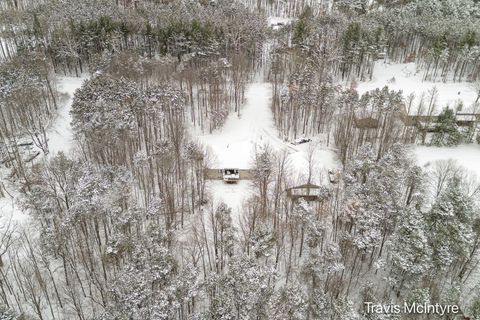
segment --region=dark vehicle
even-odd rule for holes
[[[311,142],[311,139],[307,138],[300,138],[295,140],[291,143],[294,145],[297,145],[306,143]]]

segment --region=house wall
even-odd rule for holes
[[[204,178],[208,180],[223,180],[223,169],[203,168],[204,174]],[[240,180],[250,180],[254,178],[254,170],[248,169],[239,169],[239,172]]]

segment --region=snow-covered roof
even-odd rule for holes
[[[473,114],[458,114],[457,112],[456,116],[455,116],[457,121],[467,121],[472,122],[476,121],[477,115]]]
[[[311,183],[307,183],[302,185],[292,187],[287,189],[290,189],[288,190],[295,189],[317,189],[321,187],[319,186]]]

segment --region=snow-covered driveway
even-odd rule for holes
[[[278,132],[274,125],[273,116],[270,108],[272,92],[271,85],[265,82],[254,82],[247,87],[246,94],[246,104],[240,109],[240,116],[236,113],[230,113],[223,127],[211,134],[203,135],[198,136],[199,140],[207,146],[207,150],[213,155],[214,161],[211,165],[217,168],[224,168],[228,167],[245,169],[251,167],[252,159],[256,146],[264,144],[268,144],[276,149],[283,147],[283,143],[277,139],[273,138],[278,136]]]
[[[198,140],[205,145],[213,160],[210,166],[214,168],[239,168],[244,169],[251,168],[255,147],[264,144],[279,148],[283,147],[283,143],[272,137],[278,137],[278,132],[274,125],[273,116],[270,108],[272,92],[271,84],[257,80],[249,85],[246,91],[246,104],[240,108],[240,116],[235,112],[230,113],[223,127],[210,134],[198,136]],[[242,180],[235,184],[227,184],[220,180],[213,180],[208,182],[207,187],[212,195],[214,207],[220,202],[225,202],[233,211],[234,224],[238,226],[241,222],[239,214],[244,201],[249,197],[251,190],[251,181]]]

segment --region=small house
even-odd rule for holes
[[[301,198],[307,201],[315,201],[320,200],[321,197],[323,193],[324,189],[320,186],[309,183],[297,186],[286,189],[287,195],[287,196],[293,200],[297,200]]]
[[[236,183],[240,178],[239,169],[233,168],[226,168],[222,170],[223,178],[224,181],[228,183]]]
[[[355,127],[362,129],[375,129],[379,128],[379,122],[378,120],[371,117],[357,118],[355,115],[354,120]]]

